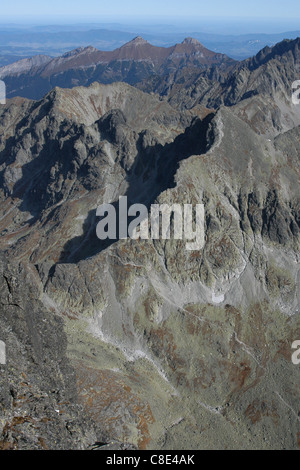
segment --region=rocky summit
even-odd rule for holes
[[[0,370],[0,449],[90,449],[102,445],[118,449],[162,450],[217,449],[297,449],[300,445],[299,391],[300,367],[292,359],[294,342],[300,340],[300,163],[300,106],[292,102],[292,83],[296,80],[300,41],[285,41],[238,65],[207,51],[192,38],[162,53],[139,37],[111,54],[105,67],[127,67],[128,55],[143,67],[159,67],[167,61],[169,69],[164,76],[145,76],[136,87],[124,82],[100,84],[96,74],[91,85],[86,70],[100,70],[100,52],[92,48],[80,49],[55,60],[41,59],[6,68],[5,81],[37,79],[48,93],[36,101],[18,96],[0,107],[0,339],[2,347]],[[136,239],[121,237],[114,240],[101,240],[96,236],[97,210],[103,203],[117,206],[120,197],[126,197],[129,205],[142,204],[149,209],[154,204],[204,205],[204,247],[189,252],[184,239]],[[55,73],[70,84],[71,88],[52,86]],[[189,73],[192,61],[199,77]],[[81,77],[85,86],[72,87]],[[201,61],[209,61],[211,66],[201,69]],[[176,76],[177,64],[187,60]]]

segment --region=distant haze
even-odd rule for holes
[[[268,26],[257,18],[255,23],[251,23],[250,20],[222,20],[215,18],[189,24],[185,22],[171,24],[171,18],[169,23],[136,22],[131,24],[119,23],[106,23],[50,24],[27,25],[23,24],[0,24],[0,67],[10,64],[20,59],[41,55],[56,57],[79,47],[91,46],[104,51],[113,50],[120,47],[137,36],[141,36],[155,46],[169,47],[181,42],[187,37],[192,37],[200,41],[204,46],[213,51],[226,54],[234,59],[241,60],[254,55],[265,46],[271,46],[285,39],[294,39],[300,36],[300,22],[295,22],[295,28],[280,28],[275,20]]]
[[[12,2],[4,2],[1,6],[1,22],[6,23],[24,23],[39,24],[51,23],[60,24],[64,23],[73,24],[80,22],[106,23],[110,22],[126,24],[148,23],[155,24],[171,24],[181,28],[193,28],[197,27],[197,31],[221,33],[233,33],[270,32],[274,33],[289,30],[298,29],[300,16],[298,0],[288,0],[284,2],[280,0],[253,0],[249,2],[241,2],[237,0],[215,0],[211,3],[204,0],[164,0],[152,0],[148,2],[142,2],[138,0],[112,0],[108,2],[101,2],[94,0],[77,1],[73,0],[53,0],[49,2],[41,2],[37,0],[16,0]]]
[[[220,34],[229,34],[233,35],[257,33],[273,34],[288,31],[298,30],[300,26],[300,19],[283,17],[279,18],[273,18],[257,17],[253,18],[237,17],[206,17],[192,18],[184,17],[180,18],[171,16],[165,17],[150,16],[146,17],[122,16],[107,16],[91,17],[84,15],[80,17],[69,15],[51,15],[44,17],[31,15],[13,16],[9,16],[1,15],[0,22],[0,30],[4,30],[8,27],[16,26],[26,28],[30,26],[46,26],[53,25],[63,27],[65,31],[67,26],[79,30],[87,30],[93,28],[116,29],[131,31],[138,28],[142,31],[148,31],[152,33],[159,31],[172,32],[191,32],[196,31],[205,33]]]

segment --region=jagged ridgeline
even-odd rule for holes
[[[0,316],[1,363],[0,368],[0,447],[4,449],[86,449],[90,448],[187,449],[297,449],[299,445],[299,367],[292,362],[292,344],[300,339],[299,296],[300,262],[300,166],[300,106],[292,102],[292,85],[298,78],[299,40],[283,42],[240,64],[207,50],[190,38],[172,48],[155,48],[139,37],[116,51],[106,54],[91,48],[77,50],[58,59],[37,58],[0,69],[0,77],[17,95],[0,108]],[[100,241],[96,236],[97,208],[104,203],[115,205],[125,195],[129,204],[205,204],[205,244],[201,250],[187,251],[185,240],[165,239]],[[106,83],[118,79],[129,83]]]
[[[39,55],[29,59],[23,59],[12,64],[0,68],[0,78],[7,83],[7,97],[21,96],[32,99],[40,99],[55,86],[69,88],[82,85],[86,86],[91,84],[95,81],[106,84],[122,81],[132,85],[136,85],[149,80],[156,82],[166,77],[180,74],[182,70],[193,79],[201,72],[217,67],[222,73],[237,62],[223,54],[216,53],[205,48],[201,43],[194,39],[188,38],[181,43],[168,48],[153,46],[141,37],[137,37],[120,48],[113,51],[101,51],[91,47],[80,48],[53,59],[49,56]]]

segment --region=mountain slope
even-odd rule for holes
[[[76,387],[76,375],[66,355],[67,342],[62,319],[50,312],[42,303],[41,298],[43,288],[36,271],[32,266],[9,262],[1,255],[0,262],[0,310],[1,314],[0,337],[5,339],[9,367],[0,364],[1,381],[0,394],[0,450],[47,450],[51,449],[64,450],[72,449],[77,450],[86,448],[102,437],[94,424],[85,417],[83,408],[79,403]]]

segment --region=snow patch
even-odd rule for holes
[[[225,294],[217,295],[214,293],[212,293],[212,302],[216,304],[220,304],[224,302],[225,298]]]
[[[0,363],[1,365],[5,365],[6,363],[6,344],[2,341],[0,341]]]

